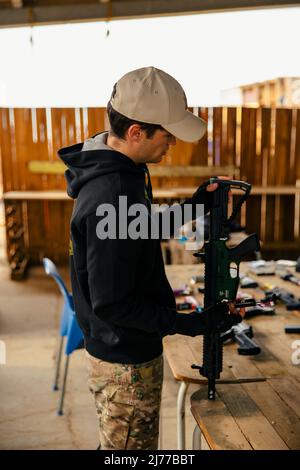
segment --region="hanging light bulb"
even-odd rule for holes
[[[33,27],[30,27],[30,34],[29,41],[31,46],[33,47],[34,45],[33,31]]]
[[[109,21],[106,21],[106,30],[105,37],[108,38],[110,34],[109,23]]]

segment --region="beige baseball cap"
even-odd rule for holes
[[[180,84],[171,76],[165,72],[154,67],[145,67],[130,72],[124,75],[116,84],[116,92],[114,96],[111,100],[111,104],[114,110],[131,119],[141,122],[160,125],[177,138],[189,142],[193,142],[202,138],[206,131],[206,122],[202,119],[196,116],[187,110],[187,101],[185,93]]]

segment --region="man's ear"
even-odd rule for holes
[[[141,139],[143,135],[143,132],[140,125],[138,124],[133,124],[128,128],[127,132],[127,136],[129,141],[134,142],[140,142]]]

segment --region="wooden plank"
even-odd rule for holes
[[[222,166],[213,166],[215,167],[184,165],[180,166],[176,165],[158,165],[150,164],[149,168],[151,175],[156,176],[163,177],[175,177],[180,178],[180,184],[183,185],[182,181],[182,177],[186,176],[205,177],[207,178],[211,176],[226,175],[232,175],[235,171],[235,167],[230,165]],[[176,187],[179,187],[178,183]]]
[[[44,189],[48,189],[48,175],[44,174],[40,175],[36,174],[35,175],[31,174],[30,166],[31,160],[35,160],[47,162],[50,158],[49,153],[50,148],[49,147],[47,131],[47,116],[45,108],[37,108],[31,110],[32,128],[32,142],[30,154],[31,158],[28,162],[28,170],[30,173],[29,178],[31,185],[31,189],[37,190]]]
[[[43,201],[42,205],[43,205],[44,224],[45,230],[45,242],[44,251],[46,256],[53,259],[54,263],[58,263],[61,258],[61,253],[64,249],[64,247],[66,251],[68,245],[63,243],[64,239],[64,235],[62,229],[63,223],[60,208],[62,203],[59,201]]]
[[[281,398],[294,412],[300,419],[300,392],[299,387],[300,389],[299,381],[295,380],[292,376],[285,376],[284,377],[274,378],[269,379],[268,382],[271,386]],[[300,434],[298,434],[298,440]]]
[[[43,206],[39,201],[28,201],[28,229],[29,251],[29,257],[32,262],[41,262],[42,258],[45,253],[45,247],[46,231]]]
[[[200,175],[193,173],[191,163],[192,159],[197,153],[198,143],[188,143],[177,139],[176,147],[175,145],[170,147],[166,157],[164,157],[162,164],[158,166],[152,165],[151,169],[151,173],[162,178],[161,183],[161,187],[177,187],[181,184],[184,186],[195,186],[200,184],[199,178],[198,181],[195,177]],[[185,171],[185,168],[189,168],[190,171]],[[203,177],[202,173],[199,177]],[[173,167],[176,170],[173,172]]]
[[[31,158],[30,154],[30,150],[32,139],[32,129],[31,110],[23,108],[15,108],[14,111],[15,140],[16,158],[16,162],[14,162],[14,171],[17,171],[19,179],[19,185],[18,189],[23,190],[31,189],[28,171],[27,168],[27,161]]]
[[[166,177],[175,177],[180,178],[180,184],[183,185],[182,177],[207,177],[220,175],[221,173],[225,175],[233,175],[235,171],[235,167],[231,165],[216,167],[198,166],[184,165],[180,166],[170,165],[161,165],[157,166],[150,163],[149,168],[151,172],[151,176]],[[28,163],[28,168],[31,173],[54,174],[64,174],[66,167],[62,161],[50,161],[30,160]],[[195,184],[191,186],[197,187]]]
[[[67,200],[72,201],[72,199],[67,195],[66,191],[56,190],[51,190],[47,191],[14,191],[8,192],[3,195],[4,200],[35,200],[39,201],[46,200]]]
[[[207,384],[207,379],[199,374],[199,371],[191,368],[192,364],[200,364],[202,360],[203,337],[199,336],[195,338],[188,337],[181,335],[173,335],[164,338],[164,351],[171,369],[174,377],[176,380],[199,384]],[[225,363],[221,376],[217,381],[217,384],[222,383],[244,383],[254,381],[264,381],[265,379],[260,373],[255,375],[247,374],[240,376],[234,376],[230,368]],[[228,347],[227,353],[236,354],[235,348],[231,348],[231,352]]]
[[[193,155],[192,154],[191,163],[194,165],[208,166],[208,133],[206,132],[205,134],[198,143],[197,146],[197,152]],[[198,116],[205,120],[207,123],[208,121],[208,108],[198,108]]]
[[[256,232],[254,233],[260,234],[261,226],[261,196],[256,195],[252,194],[251,199],[247,201],[246,206],[246,231],[247,233],[251,233]]]
[[[57,152],[60,148],[65,146],[72,145],[75,141],[75,108],[51,108],[52,135],[52,143],[53,151],[52,160],[56,162],[57,156]]]
[[[56,162],[58,161],[57,154],[58,150],[63,147],[66,140],[66,134],[67,136],[66,127],[66,120],[64,114],[64,109],[60,108],[51,108],[50,112],[51,120],[51,134],[49,134],[51,141],[51,145],[52,153],[49,157],[49,161]],[[57,179],[57,175],[52,174],[48,174],[48,189],[59,189],[59,180]]]
[[[268,162],[270,158],[271,138],[271,110],[268,108],[262,108],[261,113],[261,125],[262,123],[261,131],[261,147],[262,169],[262,184],[267,186],[268,176]]]
[[[61,160],[58,159],[57,153],[60,148],[65,147],[71,145],[75,143],[76,135],[75,108],[51,108],[52,134],[52,146],[53,152],[51,161],[57,162]],[[59,173],[52,182],[51,186],[52,188],[61,189],[65,188],[65,182],[64,177]]]
[[[65,190],[51,190],[47,191],[11,191],[4,193],[3,197],[8,200],[11,199],[53,199],[64,199],[68,200],[70,199],[67,195]],[[195,191],[198,187],[193,187],[189,188],[179,187],[180,188],[168,189],[158,189],[154,190],[154,196],[158,198],[181,198],[190,197]],[[264,194],[270,194],[275,193],[290,194],[297,193],[300,191],[292,187],[275,188],[271,187],[267,188],[253,187],[250,196],[250,198],[255,195]],[[238,190],[236,193],[239,194]]]
[[[253,177],[252,184],[260,185],[264,184],[262,179],[263,175],[263,164],[262,141],[262,110],[263,109],[259,108],[255,110],[255,121],[256,133],[255,142],[256,144],[254,166],[255,164],[255,171],[252,171]]]
[[[222,124],[222,108],[218,107],[214,107],[216,108],[213,108],[213,164],[217,166],[221,166],[222,156],[222,143],[223,139]]]
[[[228,108],[227,111],[227,146],[226,150],[227,154],[226,161],[227,164],[237,166],[236,143],[236,129],[237,123],[236,108]],[[222,159],[222,163],[223,165],[223,161]]]
[[[235,420],[241,431],[254,450],[287,450],[288,447],[281,437],[277,433],[273,426],[264,415],[251,397],[244,389],[244,385],[233,385],[218,385],[218,394],[220,398],[224,403]],[[258,385],[259,386],[265,385],[263,383]]]
[[[11,127],[10,122],[9,109],[5,108],[0,108],[0,136],[1,160],[2,172],[3,190],[4,192],[13,190],[18,188],[15,183],[14,185],[14,180],[13,176],[15,173],[12,168],[13,159],[12,154],[13,137],[11,134]]]
[[[253,170],[256,162],[256,109],[246,108],[242,108],[241,135],[241,152],[240,171],[241,179],[253,183],[255,182],[255,178]]]
[[[295,197],[286,195],[280,197],[280,204],[279,208],[280,214],[279,235],[279,239],[282,243],[283,247],[287,241],[295,241],[294,232],[294,228],[295,206]],[[300,291],[299,294],[300,297]]]
[[[291,143],[292,115],[292,110],[288,109],[276,109],[276,121],[275,144],[275,157],[276,167],[275,180],[277,185],[289,184],[294,182],[294,177],[290,173],[290,165]]]
[[[255,403],[262,413],[268,420],[282,439],[290,449],[299,449],[300,443],[300,423],[299,419],[291,409],[289,403],[300,403],[300,384],[292,389],[287,401],[284,400],[285,390],[281,395],[276,391],[280,389],[280,383],[286,384],[286,377],[279,377],[263,383],[247,383],[243,384],[243,388]],[[252,357],[246,357],[240,358],[236,356],[231,356],[230,361],[233,373],[240,375],[259,375],[259,371],[256,359],[260,356]],[[277,381],[277,390],[271,385],[270,381]],[[254,324],[254,334],[255,332],[255,319],[250,323]],[[255,335],[254,339],[257,343],[257,338]],[[263,342],[260,348],[264,348]]]
[[[268,153],[267,166],[267,185],[277,185],[276,173],[278,168],[277,166],[277,162],[275,158],[275,152],[276,130],[276,109],[269,109],[270,116],[269,114],[270,124],[270,136],[269,134],[270,148]]]
[[[61,161],[48,161],[34,160],[30,160],[28,163],[28,169],[31,173],[47,175],[50,174],[64,174],[67,168],[65,164]]]
[[[295,176],[296,180],[300,180],[300,109],[298,109],[297,112],[296,124],[295,133],[296,133],[295,138],[295,151],[294,160]]]
[[[266,210],[264,215],[265,219],[265,236],[263,242],[273,242],[275,237],[274,227],[275,225],[275,199],[272,195],[268,195],[266,199]]]
[[[106,109],[104,108],[88,108],[87,112],[88,118],[88,133],[89,137],[104,131],[105,130],[107,130],[105,124],[105,119]]]
[[[217,395],[214,401],[207,400],[207,390],[203,387],[191,396],[191,411],[203,434],[210,448],[214,450],[253,450],[249,442],[243,434],[232,416],[225,405]]]
[[[292,351],[291,347],[292,335],[285,335],[284,330],[284,326],[286,322],[285,316],[276,315],[276,318],[268,319],[264,317],[256,318],[255,327],[255,339],[262,345],[263,353],[260,357],[257,358],[257,367],[264,373],[268,373],[267,370],[270,363],[271,369],[268,375],[274,374],[274,368],[275,370],[275,375],[284,375],[284,370],[291,375],[295,377],[299,377],[299,368],[291,363],[291,357]],[[294,317],[293,323],[297,322]],[[293,318],[291,313],[290,317]]]
[[[186,347],[181,335],[172,335],[164,338],[164,351],[173,375],[176,380],[183,381],[190,383],[197,383],[199,384],[207,382],[205,378],[200,376],[198,371],[191,368],[188,366],[194,363],[194,357],[190,349]]]

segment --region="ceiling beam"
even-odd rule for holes
[[[15,8],[22,8],[23,4],[23,0],[11,0],[12,7]]]
[[[114,19],[120,19],[141,17],[158,16],[199,13],[260,8],[269,7],[276,7],[300,5],[300,0],[184,0],[132,0],[124,1],[112,0],[111,2],[103,3],[63,4],[51,6],[36,6],[16,8],[0,8],[0,27],[4,27],[58,23]],[[19,0],[12,0],[12,3],[17,4]]]

